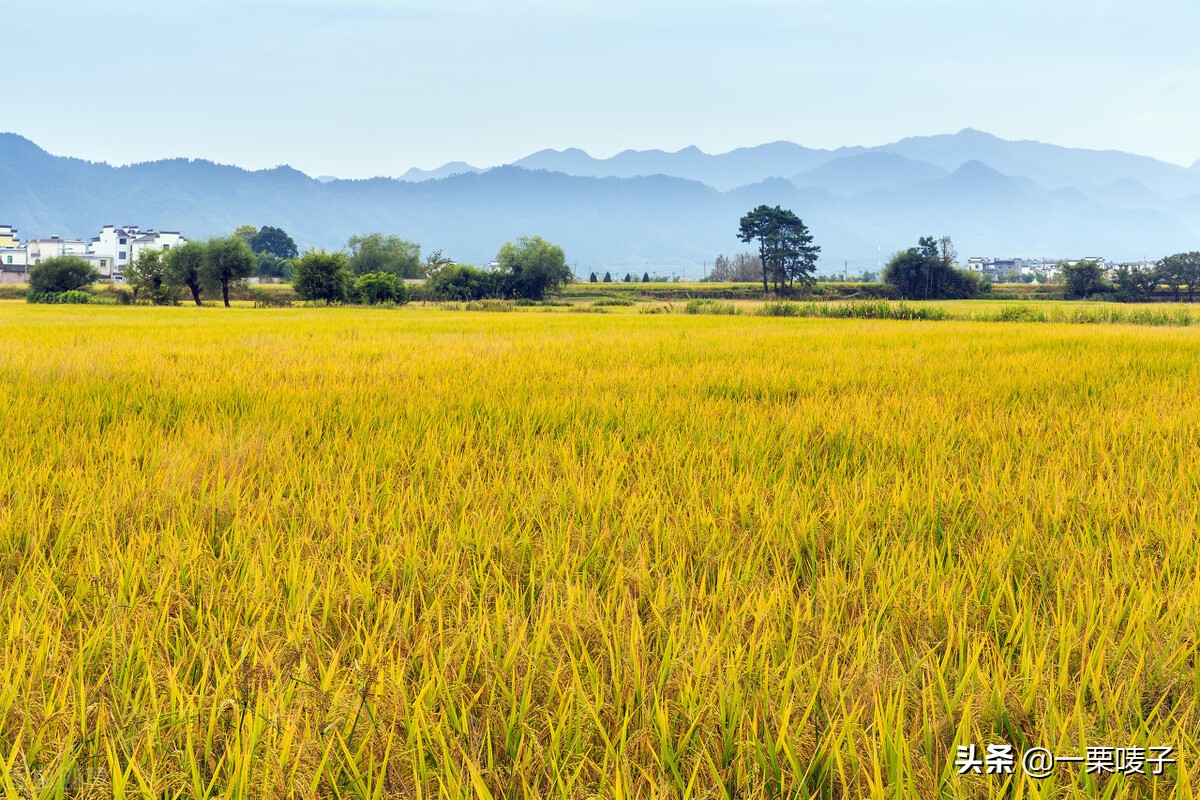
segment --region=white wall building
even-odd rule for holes
[[[98,267],[103,274],[119,279],[127,266],[135,260],[140,252],[147,249],[154,250],[168,250],[188,241],[177,232],[169,231],[160,232],[151,230],[143,231],[137,226],[116,227],[112,225],[105,225],[101,230],[99,236],[92,239],[88,249],[93,254],[106,261],[109,268]]]
[[[17,231],[12,225],[0,225],[0,283],[24,283],[29,269],[48,258],[71,256],[83,259],[92,265],[103,279],[122,280],[124,268],[144,250],[165,251],[186,243],[187,239],[178,232],[143,230],[135,226],[120,228],[110,225],[104,226],[99,235],[88,242],[75,239],[64,239],[57,235],[46,238],[31,239],[22,244],[17,235]]]
[[[26,244],[30,266],[35,265],[46,259],[64,256],[77,256],[82,257],[88,255],[88,244],[82,240],[63,239],[56,235],[48,238],[28,240]]]
[[[135,260],[143,250],[152,250],[165,251],[179,246],[187,241],[179,232],[167,231],[160,232],[152,231],[146,231],[132,242],[131,258]]]
[[[25,283],[28,269],[28,250],[24,247],[0,247],[0,283]]]

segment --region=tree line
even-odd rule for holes
[[[437,249],[422,260],[420,245],[396,236],[375,233],[350,236],[344,250],[331,252],[321,249],[300,254],[294,241],[282,228],[239,226],[233,235],[192,242],[167,250],[141,250],[123,274],[132,301],[163,305],[175,304],[185,287],[196,305],[202,305],[206,294],[220,294],[225,305],[230,306],[230,288],[252,276],[290,281],[299,299],[331,303],[402,304],[409,300],[408,280],[424,279],[428,296],[448,300],[499,298],[540,300],[573,279],[562,248],[534,235],[504,243],[497,255],[496,270],[458,264]],[[87,294],[80,291],[101,278],[89,261],[72,255],[47,259],[29,270],[29,302],[87,302]]]
[[[422,260],[420,245],[391,234],[375,233],[350,236],[342,251],[312,250],[301,255],[293,239],[279,227],[243,225],[230,236],[187,243],[166,251],[142,250],[123,273],[135,301],[173,305],[185,287],[196,305],[203,305],[203,296],[217,294],[230,306],[230,287],[252,276],[290,281],[300,299],[339,303],[404,303],[409,299],[408,280],[424,279],[428,298],[457,301],[491,298],[540,300],[574,279],[561,248],[536,235],[503,244],[492,270],[457,264],[438,249]],[[718,257],[706,279],[716,281],[762,281],[764,293],[780,293],[813,286],[819,248],[804,222],[789,209],[759,205],[739,219],[738,239],[758,245],[758,252]],[[1098,262],[1058,263],[1067,299],[1149,300],[1165,285],[1179,302],[1184,295],[1192,303],[1200,283],[1200,251],[1171,254],[1153,264],[1123,265],[1108,273]],[[986,292],[990,285],[975,273],[957,268],[957,254],[949,236],[925,236],[916,245],[893,254],[880,278],[902,299],[923,300],[972,298]],[[30,302],[85,302],[79,291],[99,279],[97,271],[84,259],[68,256],[47,259],[30,270]],[[588,279],[593,282],[613,282],[613,276],[606,272],[601,280],[594,271]],[[635,274],[627,273],[624,282],[639,282]],[[639,281],[659,280],[645,271]]]
[[[141,299],[157,304],[173,304],[183,288],[188,289],[196,305],[203,305],[202,297],[205,292],[220,293],[225,305],[229,306],[229,287],[253,274],[256,262],[254,253],[241,237],[233,236],[185,243],[169,250],[142,250],[125,271],[125,278],[132,291],[133,300]],[[69,255],[47,259],[36,265],[29,272],[29,302],[58,302],[61,294],[80,291],[100,278],[99,273],[87,260]]]
[[[1171,290],[1175,301],[1180,302],[1185,291],[1188,303],[1194,302],[1196,291],[1200,286],[1200,250],[1173,254],[1151,264],[1121,265],[1112,271],[1111,278],[1102,265],[1093,261],[1085,261],[1074,264],[1058,264],[1063,279],[1065,296],[1070,299],[1113,299],[1128,302],[1148,302],[1160,287],[1164,286]]]

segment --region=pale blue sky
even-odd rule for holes
[[[511,0],[400,0],[240,0],[134,2],[129,0],[20,0],[5,4],[6,37],[0,53],[10,104],[0,127],[24,135],[54,153],[119,163],[176,156],[201,157],[257,169],[287,162],[313,175],[363,177],[462,160],[485,166],[507,162],[543,148],[580,147],[601,158],[627,148],[675,150],[693,144],[710,153],[782,139],[816,147],[881,143],[912,135],[954,132],[965,127],[1070,146],[1121,149],[1188,165],[1200,158],[1200,0],[953,2],[949,0],[750,0],[734,3],[705,0]]]

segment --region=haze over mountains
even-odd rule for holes
[[[253,172],[209,162],[179,159],[116,167],[50,155],[16,134],[0,134],[0,222],[15,224],[25,236],[92,236],[104,223],[134,223],[198,237],[228,233],[242,223],[286,228],[302,246],[340,248],[350,234],[378,230],[399,235],[468,263],[486,263],[506,240],[535,232],[561,245],[580,273],[602,268],[678,270],[695,277],[716,255],[748,248],[736,240],[738,218],[760,202],[790,207],[806,221],[823,250],[822,270],[860,272],[924,235],[951,234],[962,256],[1155,258],[1174,251],[1200,249],[1200,162],[1187,168],[1121,152],[1081,150],[1027,141],[1008,141],[971,129],[956,134],[905,139],[888,145],[817,150],[782,141],[711,156],[693,147],[674,152],[630,150],[602,160],[576,149],[540,151],[506,166],[483,170],[461,162],[426,171],[413,169],[399,179],[343,180],[309,177],[287,166]]]

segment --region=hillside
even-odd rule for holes
[[[523,234],[540,234],[562,245],[580,272],[601,267],[683,269],[695,275],[718,254],[746,248],[735,239],[738,217],[759,202],[793,208],[810,226],[827,262],[866,264],[914,242],[920,235],[950,233],[963,254],[1059,256],[1088,252],[1119,259],[1149,256],[1200,246],[1200,172],[1122,153],[1071,150],[966,131],[952,136],[905,140],[883,148],[818,151],[783,142],[711,156],[692,148],[676,153],[631,151],[600,161],[580,151],[538,153],[513,165],[477,172],[465,163],[409,175],[421,179],[317,180],[286,166],[256,172],[200,160],[176,159],[117,167],[52,155],[20,136],[0,133],[0,221],[16,225],[24,235],[92,236],[102,223],[141,224],[201,237],[228,232],[245,223],[283,227],[304,247],[339,248],[353,232],[390,231],[473,264],[491,260],[503,242]]]

